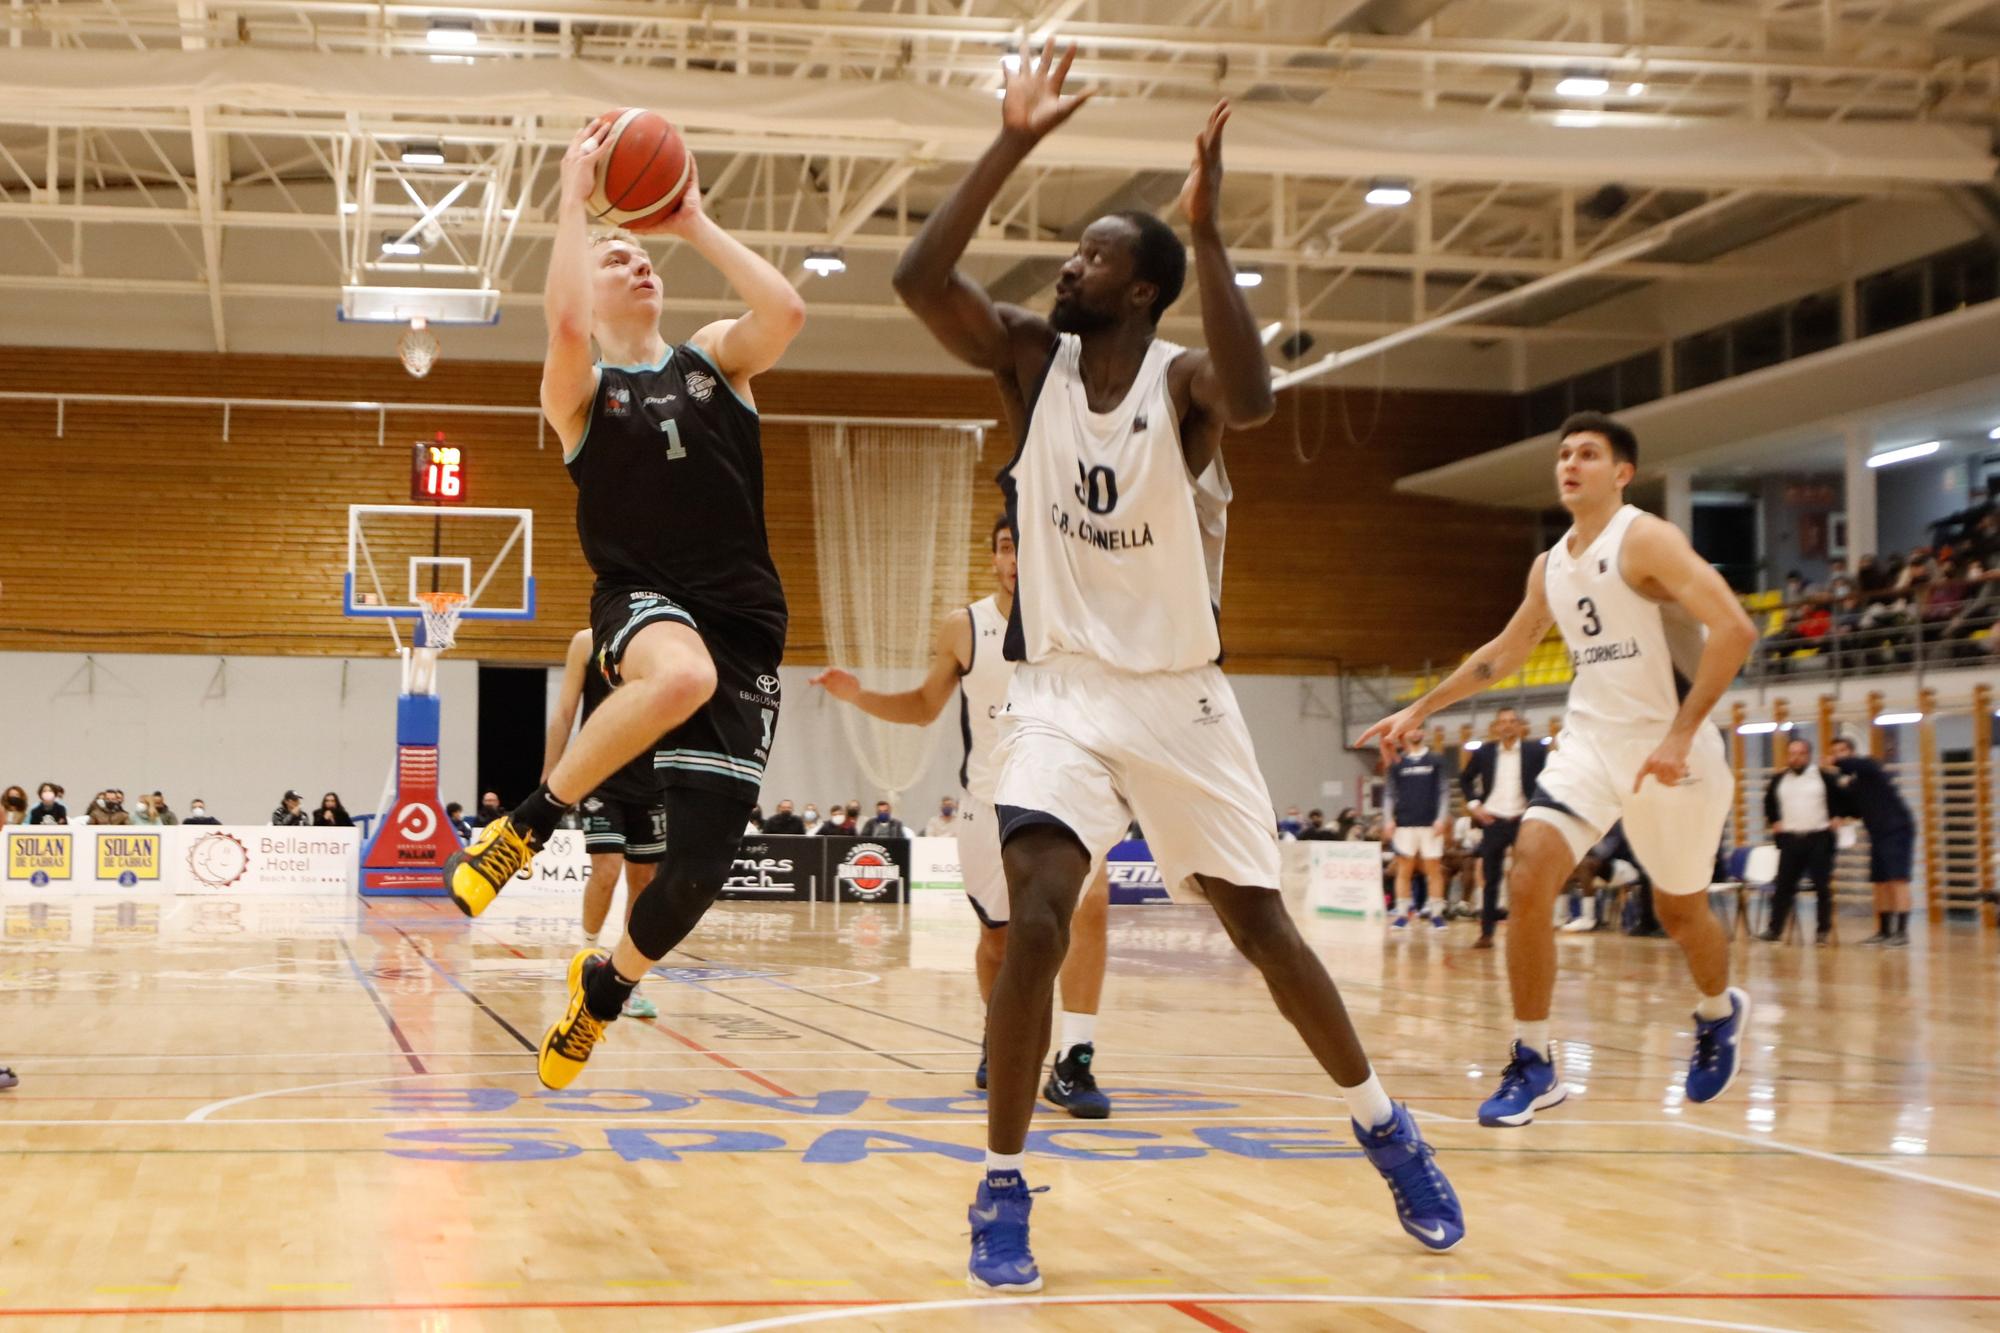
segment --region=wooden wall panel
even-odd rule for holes
[[[59,440],[53,403],[0,403],[0,649],[356,655],[385,651],[387,631],[338,614],[347,504],[406,502],[409,443],[441,429],[468,449],[472,503],[535,509],[541,616],[534,624],[466,627],[460,651],[491,660],[553,661],[588,609],[589,577],[573,536],[573,493],[552,434],[540,450],[532,420],[461,413],[391,413],[386,447],[377,447],[376,414],[235,409],[225,444],[219,408],[69,404]],[[1309,392],[1299,426],[1310,465],[1294,456],[1293,393],[1265,429],[1230,439],[1228,457],[1235,489],[1225,583],[1224,636],[1234,668],[1287,673],[1455,656],[1504,623],[1530,560],[1528,517],[1396,495],[1394,477],[1507,442],[1516,418],[1510,398],[1485,395],[1351,393],[1344,417],[1336,396]],[[287,398],[533,404],[537,366],[443,361],[425,381],[411,381],[393,360],[0,348],[0,389]],[[758,383],[766,412],[996,417],[997,397],[984,379],[776,372]],[[774,550],[794,610],[788,661],[814,664],[826,655],[814,565],[809,450],[804,426],[767,428],[767,510]],[[1000,499],[988,480],[1012,450],[1002,431],[989,435],[975,505],[975,592],[985,584],[984,530]]]

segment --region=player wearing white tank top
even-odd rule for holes
[[[1015,522],[1021,573],[1007,645],[1017,666],[1000,732],[996,802],[1012,916],[989,1016],[988,1167],[973,1204],[969,1283],[978,1291],[1031,1292],[1042,1285],[1027,1234],[1031,1201],[1022,1166],[1040,1056],[1048,1044],[1052,994],[1077,896],[1090,869],[1137,815],[1173,894],[1204,896],[1349,1103],[1364,1151],[1388,1181],[1402,1227],[1430,1249],[1450,1249],[1464,1234],[1463,1212],[1406,1109],[1388,1101],[1329,976],[1299,934],[1279,893],[1275,816],[1242,717],[1216,660],[1222,514],[1229,488],[1218,463],[1223,431],[1261,425],[1274,411],[1270,366],[1220,235],[1221,140],[1229,104],[1218,104],[1199,136],[1179,207],[1192,233],[1205,348],[1186,350],[1159,340],[1156,326],[1185,283],[1188,252],[1167,224],[1147,213],[1121,212],[1091,222],[1061,271],[1050,316],[995,302],[955,267],[1015,168],[1088,97],[1061,92],[1074,51],[1058,58],[1053,42],[1004,76],[1001,133],[913,240],[894,276],[899,295],[953,355],[994,375],[1018,450],[1001,478]]]
[[[955,693],[959,699],[964,751],[959,778],[964,788],[955,833],[967,895],[982,926],[975,953],[975,969],[983,1006],[989,1004],[1006,946],[1010,910],[994,807],[994,749],[1014,666],[1003,654],[1003,641],[1015,600],[1017,564],[1011,521],[1003,514],[993,524],[990,535],[997,593],[946,615],[937,627],[929,673],[916,688],[891,694],[866,690],[849,671],[829,667],[810,681],[840,700],[887,722],[924,726],[935,721]],[[1106,963],[1108,880],[1101,864],[1077,907],[1060,976],[1062,1039],[1044,1095],[1080,1119],[1108,1117],[1110,1103],[1096,1087],[1094,1033]],[[987,1087],[987,1063],[983,1044],[976,1085]]]
[[[1480,1107],[1481,1124],[1518,1127],[1566,1098],[1547,1031],[1556,970],[1552,908],[1555,895],[1584,853],[1621,817],[1628,843],[1653,882],[1658,918],[1683,950],[1698,991],[1695,1050],[1684,1085],[1689,1102],[1709,1102],[1726,1090],[1735,1075],[1752,1002],[1746,991],[1729,985],[1728,937],[1708,907],[1706,892],[1734,787],[1719,733],[1709,717],[1756,642],[1756,631],[1728,586],[1675,526],[1625,504],[1624,491],[1637,470],[1637,440],[1628,427],[1601,413],[1579,413],[1560,430],[1554,478],[1574,526],[1530,571],[1525,597],[1505,629],[1428,695],[1362,734],[1392,754],[1434,714],[1518,671],[1552,625],[1560,629],[1575,670],[1564,729],[1532,795],[1515,848],[1506,957],[1518,1032],[1499,1090]]]

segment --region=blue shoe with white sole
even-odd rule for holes
[[[1740,1043],[1752,1011],[1752,999],[1741,987],[1730,987],[1727,992],[1732,1004],[1731,1016],[1707,1021],[1696,1015],[1695,1047],[1686,1082],[1686,1094],[1689,1102],[1704,1103],[1719,1097],[1732,1083],[1740,1065]]]
[[[1510,1061],[1504,1070],[1499,1090],[1481,1104],[1478,1121],[1486,1127],[1517,1127],[1531,1123],[1536,1111],[1551,1108],[1566,1100],[1567,1090],[1550,1058],[1516,1040],[1513,1044]]]
[[[1355,1135],[1369,1160],[1389,1185],[1403,1229],[1432,1251],[1449,1251],[1463,1239],[1466,1230],[1463,1211],[1453,1188],[1435,1163],[1435,1151],[1423,1138],[1406,1106],[1397,1104],[1393,1119],[1373,1132],[1351,1121]]]
[[[989,1171],[981,1182],[968,1215],[972,1227],[971,1252],[968,1268],[968,1285],[978,1293],[1023,1294],[1039,1291],[1043,1283],[1029,1246],[1029,1216],[1032,1205],[1031,1193],[1020,1173],[1013,1171]]]

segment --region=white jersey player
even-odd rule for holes
[[[938,625],[930,669],[924,681],[912,690],[886,694],[864,689],[851,673],[831,668],[812,679],[831,695],[885,721],[928,726],[957,694],[964,754],[959,775],[963,791],[954,827],[966,892],[982,926],[974,959],[982,1003],[988,1005],[1005,950],[1010,909],[993,804],[999,719],[1015,669],[1002,650],[1016,591],[1016,554],[1010,521],[1002,514],[989,533],[998,592],[947,615]],[[1061,968],[1061,1042],[1043,1095],[1078,1118],[1106,1118],[1110,1108],[1094,1077],[1094,1029],[1106,966],[1108,883],[1100,865],[1072,920],[1069,946]],[[987,1063],[983,1047],[976,1085],[987,1088]]]
[[[1010,936],[989,1011],[988,1166],[972,1207],[971,1284],[980,1291],[1031,1292],[1042,1285],[1027,1236],[1031,1202],[1022,1167],[1036,1076],[1073,906],[1090,870],[1137,816],[1173,895],[1205,897],[1322,1064],[1346,1092],[1364,1150],[1390,1183],[1403,1228],[1430,1248],[1447,1250],[1463,1236],[1463,1213],[1409,1114],[1381,1091],[1328,973],[1300,937],[1280,895],[1276,819],[1245,725],[1219,661],[1218,605],[1226,482],[1217,464],[1223,431],[1258,425],[1274,412],[1269,366],[1219,234],[1223,103],[1201,131],[1180,205],[1191,229],[1206,348],[1190,351],[1158,339],[1157,322],[1184,286],[1189,254],[1170,226],[1147,213],[1121,212],[1091,222],[1061,272],[1050,316],[994,302],[955,267],[1015,167],[1085,99],[1060,92],[1069,63],[1050,46],[1005,79],[1001,134],[925,224],[895,272],[897,292],[950,352],[994,375],[1019,451],[1003,475],[1019,547],[1020,575],[1007,642],[1017,667],[1000,729],[996,797],[1010,905]]]
[[[1564,729],[1531,797],[1515,848],[1506,954],[1518,1035],[1498,1092],[1481,1106],[1480,1121],[1489,1126],[1520,1126],[1566,1097],[1548,1037],[1555,969],[1552,908],[1555,895],[1582,856],[1621,818],[1629,846],[1653,882],[1656,914],[1685,953],[1699,993],[1694,1056],[1685,1082],[1688,1101],[1705,1103],[1723,1093],[1735,1076],[1751,998],[1728,982],[1728,938],[1708,907],[1706,892],[1734,787],[1721,736],[1709,717],[1757,640],[1755,630],[1730,589],[1676,527],[1623,502],[1636,468],[1637,440],[1628,427],[1601,413],[1579,413],[1562,426],[1555,472],[1562,504],[1572,514],[1573,528],[1532,566],[1525,597],[1506,628],[1425,697],[1362,734],[1391,748],[1420,731],[1427,718],[1518,670],[1552,624],[1559,628],[1575,668]]]

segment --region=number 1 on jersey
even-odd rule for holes
[[[677,420],[669,419],[662,425],[669,441],[666,457],[670,460],[683,460],[689,456],[681,441]]]

